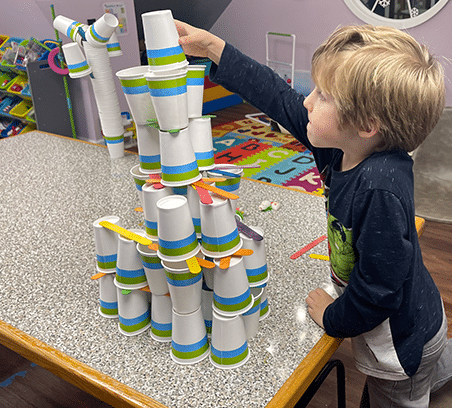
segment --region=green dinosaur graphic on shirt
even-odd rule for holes
[[[348,282],[351,273],[356,260],[355,254],[353,248],[353,237],[352,230],[348,229],[333,216],[328,213],[328,241],[331,266],[335,274],[343,281]]]

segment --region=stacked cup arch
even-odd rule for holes
[[[161,155],[161,183],[166,186],[176,187],[179,186],[186,186],[201,179],[202,175],[200,174],[195,155],[190,139],[188,127],[175,132],[165,132],[159,129],[159,139]]]
[[[157,254],[163,261],[174,262],[184,261],[194,256],[199,252],[200,246],[197,239],[192,220],[188,204],[187,197],[180,195],[171,195],[162,198],[156,202],[158,210],[158,241],[159,247]]]
[[[148,65],[152,71],[163,71],[185,67],[189,64],[178,41],[179,37],[171,10],[159,10],[141,14],[148,61]]]

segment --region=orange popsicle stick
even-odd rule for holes
[[[106,275],[106,273],[104,273],[100,272],[92,276],[91,277],[92,280],[96,280]]]
[[[220,269],[225,269],[229,268],[230,263],[231,259],[231,256],[229,256],[227,257],[221,258],[220,263]]]
[[[209,268],[214,268],[215,266],[215,264],[214,263],[204,259],[200,258],[197,257],[198,264],[202,267]]]
[[[234,253],[233,254],[232,256],[248,256],[253,254],[254,252],[253,250],[249,249],[241,248],[243,249],[240,249]]]
[[[148,245],[149,248],[155,251],[157,251],[159,248],[158,244],[154,243],[150,243],[152,244]]]
[[[222,197],[230,199],[237,199],[240,197],[232,193],[225,191],[213,186],[207,184],[200,181],[197,182],[193,183],[195,186],[200,187],[213,192]]]
[[[139,290],[151,293],[149,286],[145,286],[147,287],[140,288]]]

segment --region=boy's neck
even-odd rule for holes
[[[340,171],[345,171],[350,170],[357,166],[364,160],[375,152],[381,151],[385,150],[381,140],[379,136],[376,135],[370,138],[362,138],[358,137],[350,145],[343,149],[344,154],[341,162]]]

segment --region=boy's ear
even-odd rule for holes
[[[368,126],[366,126],[366,128],[359,130],[359,136],[363,138],[370,138],[377,134],[379,131],[379,124],[375,121],[373,120],[369,122]]]

